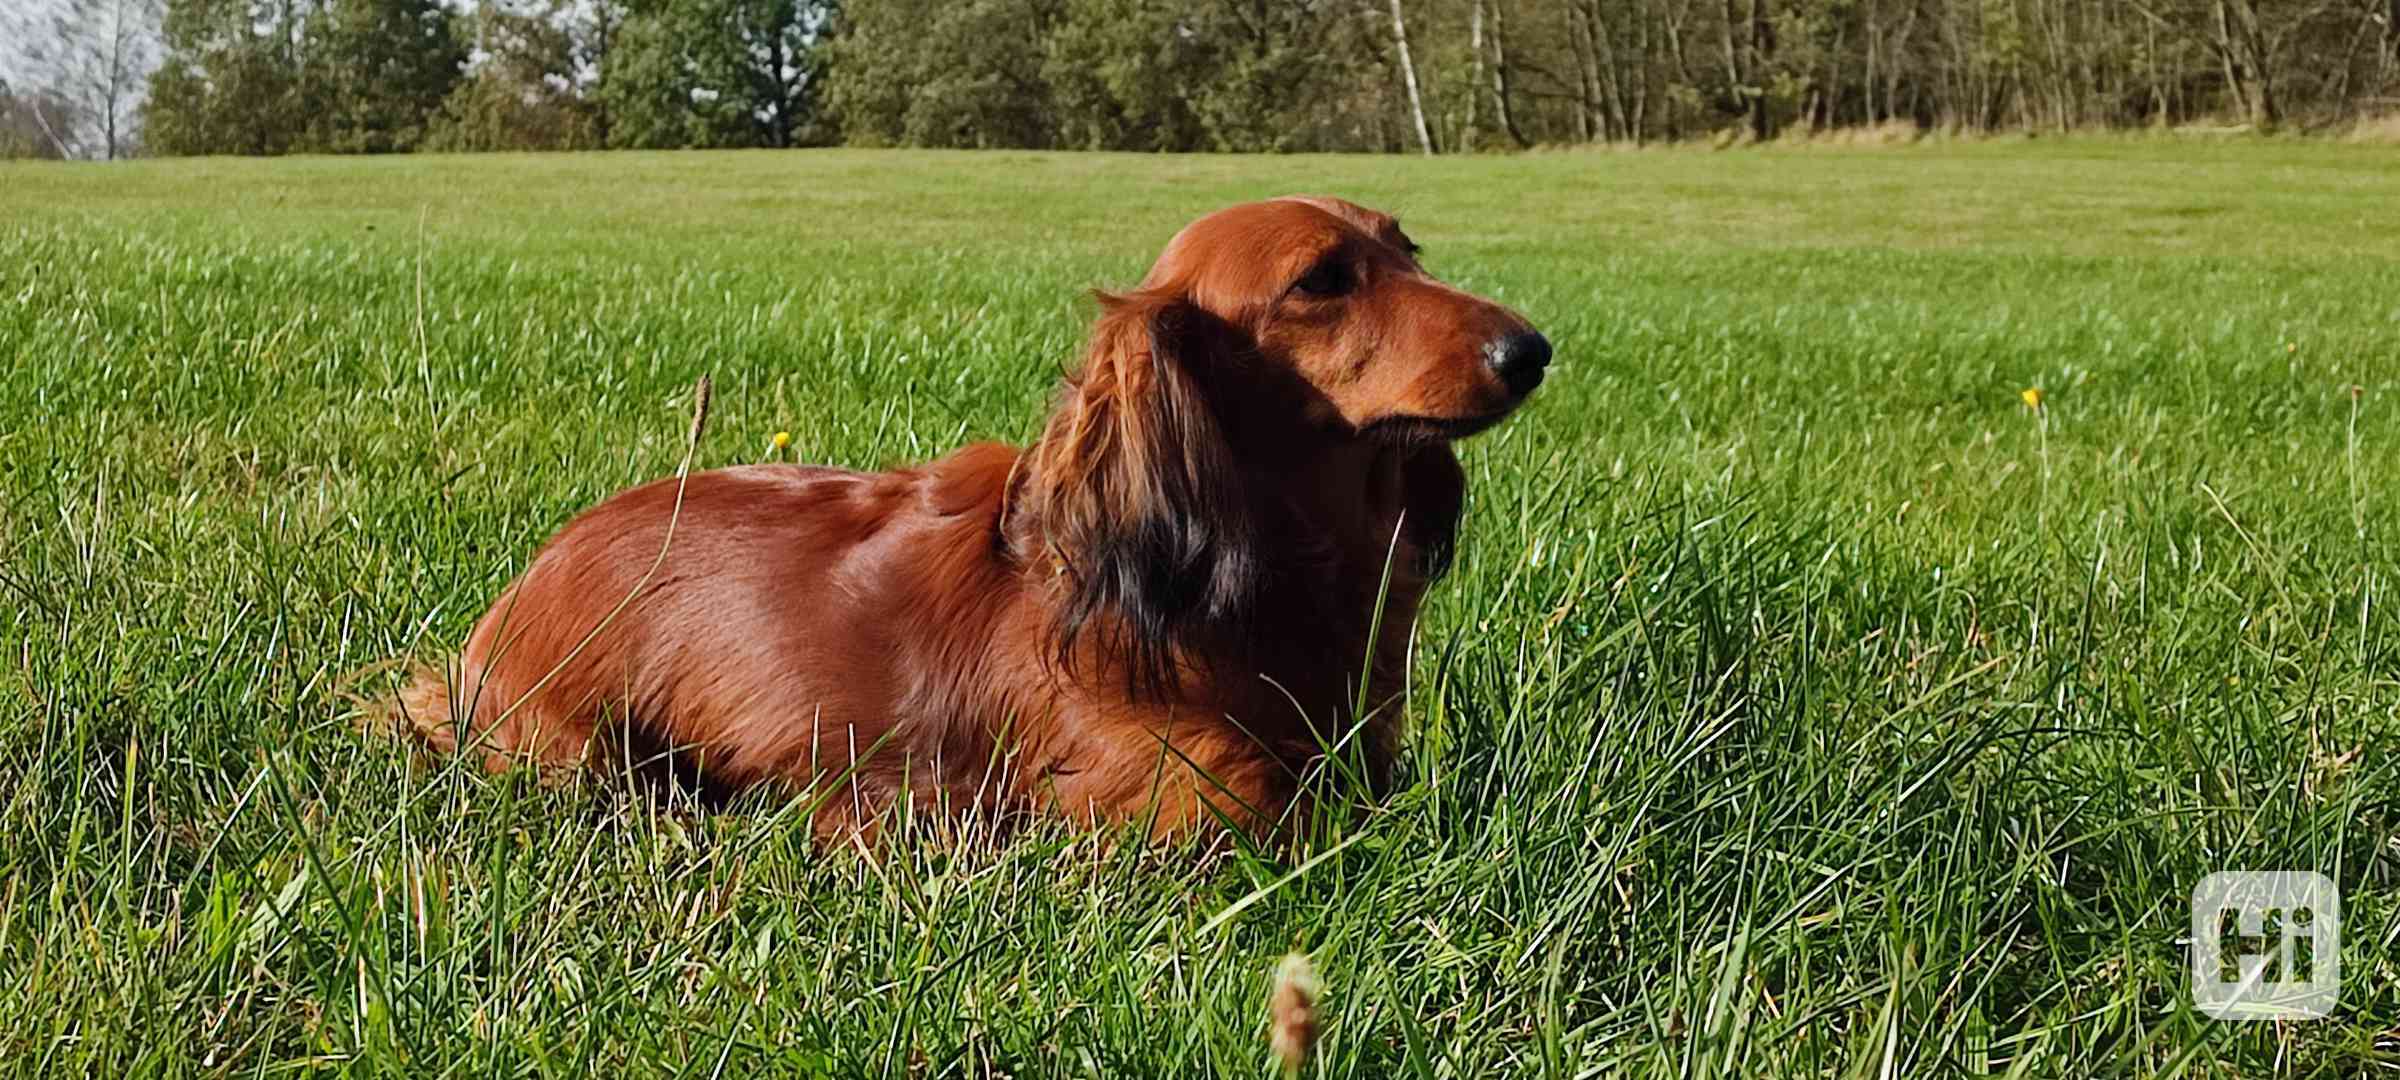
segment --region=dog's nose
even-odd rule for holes
[[[1487,360],[1491,368],[1514,393],[1520,396],[1530,393],[1543,381],[1545,369],[1552,356],[1552,346],[1542,334],[1530,330],[1512,334],[1491,343],[1486,350]]]

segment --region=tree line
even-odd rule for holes
[[[1146,150],[1459,152],[1510,146],[1775,137],[1866,126],[1973,132],[2116,129],[2201,123],[2312,131],[2400,111],[2400,0],[466,0],[463,9],[440,0],[54,0],[8,29],[26,44],[0,84],[0,155],[119,156],[135,144],[159,154],[787,146],[833,144]]]

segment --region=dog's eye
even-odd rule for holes
[[[1293,284],[1292,289],[1304,295],[1323,298],[1341,296],[1351,291],[1356,283],[1348,263],[1338,260],[1329,260],[1319,264]]]

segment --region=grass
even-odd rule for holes
[[[1849,152],[1812,148],[1445,160],[819,153],[0,165],[0,948],[0,1068],[26,1075],[266,1075],[319,1066],[366,1074],[1265,1075],[1267,977],[1286,950],[1306,950],[1326,983],[1316,1077],[1669,1074],[2351,1076],[2400,1071],[2400,500],[2400,170],[2373,146],[2037,141]],[[583,505],[676,465],[697,373],[717,383],[704,466],[759,459],[781,429],[803,459],[870,468],[927,457],[974,437],[1028,438],[1091,310],[1080,289],[1132,282],[1174,227],[1208,207],[1284,190],[1329,190],[1400,211],[1442,275],[1520,305],[1560,345],[1560,365],[1528,413],[1464,450],[1474,489],[1458,567],[1422,619],[1404,786],[1332,850],[1195,859],[1058,831],[1007,844],[817,852],[788,807],[693,815],[589,788],[425,767],[348,727],[345,679],[377,662],[449,646],[546,534]],[[2330,873],[2346,901],[2343,1006],[2325,1023],[2216,1023],[2191,1011],[2182,961],[2189,892],[2211,870],[2274,867]]]

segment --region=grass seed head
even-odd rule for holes
[[[1284,956],[1277,966],[1269,1001],[1270,1020],[1269,1043],[1274,1056],[1286,1075],[1295,1075],[1305,1066],[1318,1034],[1315,1006],[1322,986],[1305,954],[1294,952]]]

